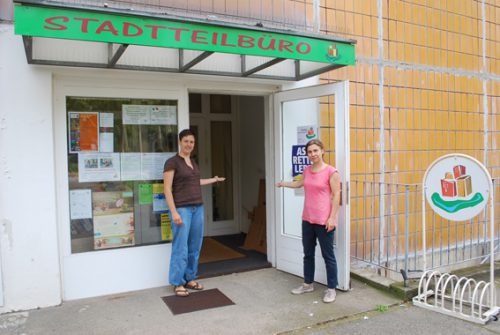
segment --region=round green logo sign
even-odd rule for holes
[[[462,221],[470,219],[476,216],[483,210],[487,203],[492,190],[492,184],[490,175],[484,166],[474,158],[463,154],[449,154],[441,157],[431,164],[427,170],[424,177],[425,196],[429,204],[434,211],[442,217],[454,221]]]

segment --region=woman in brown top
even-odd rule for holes
[[[208,179],[201,179],[198,166],[190,157],[195,145],[195,136],[188,128],[179,133],[180,152],[165,162],[164,169],[164,191],[170,214],[173,238],[169,274],[169,283],[174,286],[174,291],[177,296],[187,297],[189,293],[186,289],[202,290],[203,286],[195,280],[197,275],[198,261],[203,239],[204,213],[201,191],[201,185],[206,185],[226,180],[225,178],[216,176]]]

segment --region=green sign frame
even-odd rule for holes
[[[15,34],[27,36],[52,38],[149,46],[259,56],[288,59],[292,59],[340,65],[355,65],[355,48],[354,44],[327,39],[289,34],[278,32],[238,28],[193,22],[172,20],[155,17],[124,15],[124,14],[65,8],[36,6],[15,4]]]

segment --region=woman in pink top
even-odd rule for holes
[[[338,284],[337,275],[337,266],[333,246],[334,231],[337,225],[337,216],[340,200],[341,179],[337,170],[323,161],[324,147],[320,140],[311,140],[306,145],[306,150],[308,157],[312,164],[304,169],[303,176],[300,180],[289,182],[277,182],[276,187],[300,188],[304,186],[305,197],[302,218],[302,240],[304,252],[304,283],[299,287],[292,290],[292,294],[300,294],[314,291],[315,252],[317,240],[319,243],[326,267],[328,288],[322,300],[327,303],[335,301],[336,295],[335,289]]]

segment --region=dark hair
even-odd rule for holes
[[[316,139],[311,139],[313,140],[308,141],[306,145],[306,153],[307,151],[309,147],[309,146],[313,145],[317,145],[318,146],[323,150],[324,150],[324,146],[322,142],[320,140]]]
[[[182,130],[179,134],[179,139],[181,142],[183,138],[189,136],[191,136],[195,137],[194,133],[189,129],[186,129]]]

